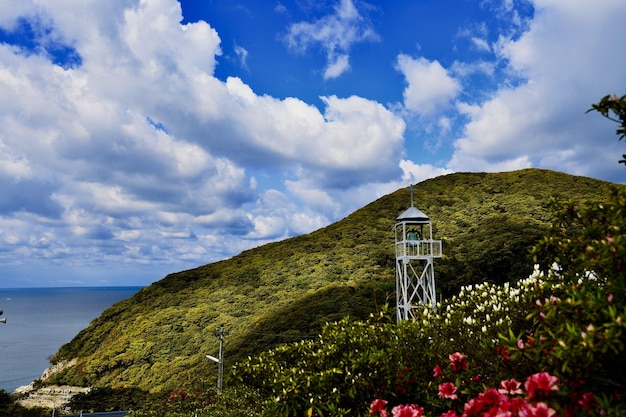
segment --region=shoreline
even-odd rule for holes
[[[62,408],[71,400],[74,395],[89,392],[91,388],[66,385],[49,385],[35,388],[35,381],[45,381],[55,374],[63,370],[76,364],[76,358],[69,361],[62,361],[45,369],[40,378],[27,385],[20,386],[13,391],[12,395],[17,396],[16,402],[23,406],[28,408],[39,407],[54,409]]]

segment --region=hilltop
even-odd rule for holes
[[[108,309],[53,356],[52,363],[76,359],[76,364],[52,376],[46,383],[86,386],[133,387],[152,392],[166,392],[207,379],[215,380],[216,366],[204,356],[217,353],[218,342],[214,332],[221,324],[228,330],[225,346],[227,366],[275,345],[316,335],[323,324],[347,316],[362,320],[385,303],[393,304],[394,272],[393,227],[396,219],[410,204],[409,189],[404,188],[380,198],[339,221],[314,232],[246,251],[230,259],[169,275]],[[527,277],[533,268],[528,251],[549,227],[548,201],[552,198],[601,200],[611,183],[539,169],[527,169],[508,173],[457,173],[424,181],[414,188],[415,205],[431,218],[436,239],[443,240],[444,257],[435,263],[436,288],[443,298],[456,292],[461,285],[483,282],[501,283]]]

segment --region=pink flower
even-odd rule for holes
[[[448,412],[442,413],[440,417],[458,417],[458,416],[457,412],[453,410],[449,410]]]
[[[525,388],[528,398],[532,399],[545,397],[552,391],[558,391],[558,378],[544,371],[544,372],[537,373],[529,376],[525,382]]]
[[[496,345],[495,350],[498,355],[502,356],[501,363],[505,363],[510,362],[509,346],[505,346],[501,348],[497,346]]]
[[[473,398],[467,402],[464,406],[464,410],[463,417],[469,417],[480,416],[485,404],[477,398]]]
[[[584,392],[577,401],[578,405],[582,406],[586,411],[590,412],[596,408],[598,404],[593,393],[591,392]]]
[[[498,389],[499,393],[503,394],[510,395],[522,394],[521,383],[512,378],[507,380],[502,380],[500,383],[500,388]]]
[[[440,398],[445,398],[453,400],[457,400],[458,398],[457,394],[456,393],[458,389],[452,382],[444,382],[446,383],[439,384],[438,388],[439,390],[438,394]]]
[[[457,353],[450,354],[449,357],[450,361],[450,365],[452,368],[453,372],[457,373],[464,369],[468,369],[467,361],[467,357],[459,352],[455,352]]]
[[[487,406],[497,406],[502,402],[506,401],[506,397],[500,393],[494,388],[488,388],[484,393],[480,393],[477,398]]]
[[[380,399],[376,399],[371,403],[370,408],[370,415],[374,415],[378,414],[382,417],[387,417],[387,413],[386,409],[385,409],[388,402],[385,400]]]
[[[433,369],[433,376],[434,378],[438,378],[442,376],[443,375],[443,371],[441,367],[440,367],[438,363]]]
[[[525,408],[528,407],[528,403],[524,399],[520,397],[514,397],[512,398],[507,398],[507,400],[500,405],[499,410],[500,413],[510,413],[510,415],[517,416],[520,411]]]
[[[556,414],[556,410],[552,409],[546,404],[542,402],[538,402],[535,406],[530,405],[524,408],[519,411],[519,417],[552,417]]]
[[[521,350],[525,349],[524,348],[524,343],[522,339],[519,339],[517,342],[517,347]]]
[[[392,409],[392,417],[422,417],[424,414],[424,409],[414,404],[409,405],[398,405]]]

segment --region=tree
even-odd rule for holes
[[[599,103],[593,105],[587,112],[594,111],[598,111],[601,115],[610,120],[618,123],[618,127],[615,133],[619,136],[619,140],[622,140],[626,135],[626,95],[623,95],[621,98],[616,95],[607,95],[601,99]],[[626,154],[624,154],[619,162],[626,164]]]

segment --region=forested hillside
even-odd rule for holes
[[[386,303],[394,303],[394,226],[396,217],[410,206],[409,188],[404,188],[373,202],[338,222],[312,233],[246,251],[230,259],[170,275],[107,310],[54,355],[52,363],[77,358],[77,364],[54,376],[50,382],[89,386],[132,387],[154,392],[165,392],[215,375],[215,365],[204,356],[217,353],[218,340],[214,332],[222,324],[227,332],[225,347],[226,366],[278,344],[317,334],[325,322],[338,320],[345,316],[363,319]],[[443,241],[444,257],[434,263],[437,289],[445,298],[463,285],[484,282],[500,283],[526,277],[533,271],[529,250],[546,231],[549,224],[547,204],[551,198],[601,201],[610,183],[544,170],[528,169],[504,173],[458,173],[427,180],[414,187],[415,205],[431,218],[436,238]]]

